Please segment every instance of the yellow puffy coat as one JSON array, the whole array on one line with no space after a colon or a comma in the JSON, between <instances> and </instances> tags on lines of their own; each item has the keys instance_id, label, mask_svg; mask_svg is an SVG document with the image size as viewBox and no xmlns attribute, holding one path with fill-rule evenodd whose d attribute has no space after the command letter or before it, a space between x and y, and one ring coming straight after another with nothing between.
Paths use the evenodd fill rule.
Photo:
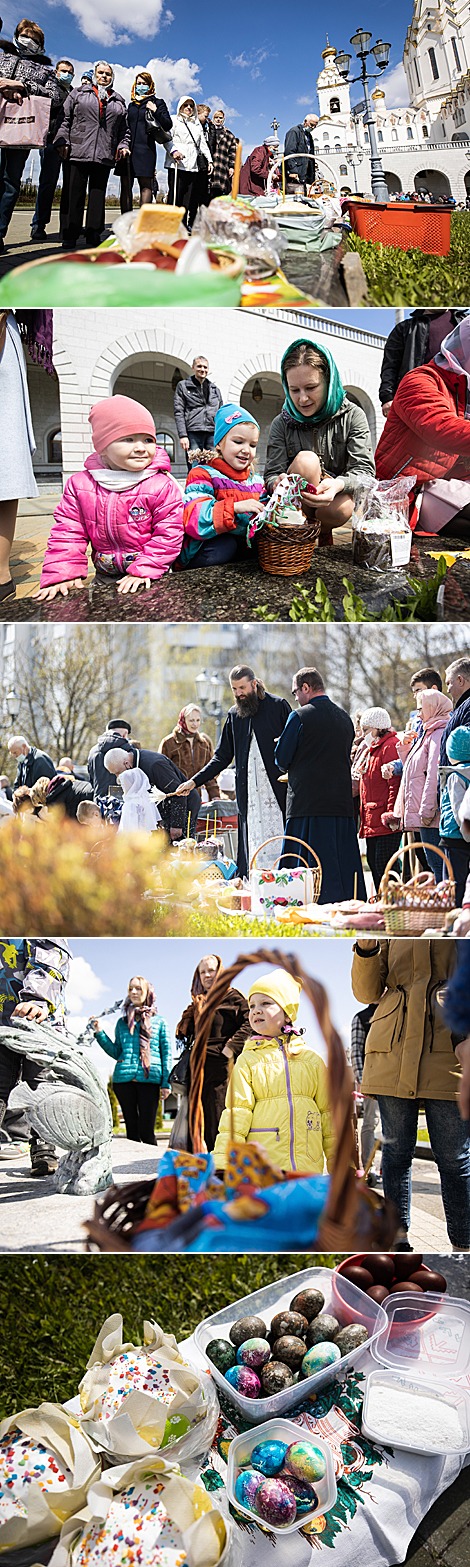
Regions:
<instances>
[{"instance_id":1,"label":"yellow puffy coat","mask_svg":"<svg viewBox=\"0 0 470 1567\"><path fill-rule=\"evenodd\" d=\"M335 1144L329 1108L326 1068L321 1058L297 1036L291 1037L288 1056L283 1039L277 1038L259 1041L249 1037L235 1064L231 1086L227 1092L226 1107L222 1114L214 1150L217 1169L225 1168L227 1148L230 1137L230 1102L233 1095L233 1117L234 1135L237 1140L259 1142L271 1160L283 1169L307 1173L322 1173L326 1156L328 1171L332 1164Z\"/></svg>"},{"instance_id":2,"label":"yellow puffy coat","mask_svg":"<svg viewBox=\"0 0 470 1567\"><path fill-rule=\"evenodd\" d=\"M458 1093L461 1071L453 1046L451 1034L444 1021L440 1005L444 989L454 969L456 957L454 940L398 939L380 942L380 953L362 953L355 947L352 970L352 986L355 997L363 1003L378 1003L366 1042L362 1089L369 1096L381 1095L407 1099L426 1098L454 1101Z\"/></svg>"}]
</instances>

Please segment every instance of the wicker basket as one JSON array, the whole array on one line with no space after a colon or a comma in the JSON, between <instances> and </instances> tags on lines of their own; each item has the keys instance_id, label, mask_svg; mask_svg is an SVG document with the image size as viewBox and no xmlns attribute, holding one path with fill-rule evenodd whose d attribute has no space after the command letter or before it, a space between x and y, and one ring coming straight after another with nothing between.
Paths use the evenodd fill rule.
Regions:
<instances>
[{"instance_id":1,"label":"wicker basket","mask_svg":"<svg viewBox=\"0 0 470 1567\"><path fill-rule=\"evenodd\" d=\"M313 553L319 539L321 528L321 522L315 519L301 528L265 523L257 535L259 563L264 573L285 576L295 576L306 573L310 567Z\"/></svg>"},{"instance_id":2,"label":"wicker basket","mask_svg":"<svg viewBox=\"0 0 470 1567\"><path fill-rule=\"evenodd\" d=\"M277 870L284 851L284 846L288 841L307 849L308 854L317 862L314 866L302 857L299 857L299 862L305 869L310 870L313 881L313 902L319 902L322 880L322 868L320 860L312 847L303 840L294 836L278 834L270 838L257 847L251 859L250 866L250 875L256 868L256 857L266 846L279 840L282 844L281 852L270 869Z\"/></svg>"},{"instance_id":3,"label":"wicker basket","mask_svg":"<svg viewBox=\"0 0 470 1567\"><path fill-rule=\"evenodd\" d=\"M423 849L430 848L441 856L449 878L438 895L436 884L430 873L423 872L417 873L406 882L392 869L397 859L411 853L415 845L411 844L399 849L389 860L380 884L379 893L385 921L385 931L388 936L401 935L420 936L428 927L445 928L447 914L455 908L455 883L452 865L443 851L436 846L423 843Z\"/></svg>"}]
</instances>

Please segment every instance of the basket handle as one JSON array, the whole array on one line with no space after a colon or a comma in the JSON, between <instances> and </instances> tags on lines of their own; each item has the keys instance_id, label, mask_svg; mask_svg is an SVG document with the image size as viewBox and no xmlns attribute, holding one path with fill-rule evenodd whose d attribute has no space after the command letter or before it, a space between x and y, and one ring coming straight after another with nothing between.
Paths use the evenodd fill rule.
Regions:
<instances>
[{"instance_id":1,"label":"basket handle","mask_svg":"<svg viewBox=\"0 0 470 1567\"><path fill-rule=\"evenodd\" d=\"M407 844L402 848L398 849L395 854L391 857L385 869L379 888L379 897L386 893L388 889L389 879L391 869L395 861L407 854L410 855L412 850L415 846L414 844ZM427 849L440 854L447 869L449 882L452 883L455 892L455 880L452 866L450 861L442 849L436 845L432 845L422 842L421 845L425 850ZM405 885L410 886L417 882L420 872L416 872Z\"/></svg>"},{"instance_id":2,"label":"basket handle","mask_svg":"<svg viewBox=\"0 0 470 1567\"><path fill-rule=\"evenodd\" d=\"M281 840L283 844L291 841L301 845L313 856L317 862L317 866L322 877L322 868L321 863L316 853L311 846L299 838L289 835L287 837L284 835ZM262 850L270 844L281 839L281 835L279 834L268 839L255 850L250 863L250 873L257 868L255 862L257 856ZM315 867L310 866L307 861L301 859L301 864L307 869L315 869ZM274 864L273 869L277 868L282 857L282 848L281 853L277 858Z\"/></svg>"}]
</instances>

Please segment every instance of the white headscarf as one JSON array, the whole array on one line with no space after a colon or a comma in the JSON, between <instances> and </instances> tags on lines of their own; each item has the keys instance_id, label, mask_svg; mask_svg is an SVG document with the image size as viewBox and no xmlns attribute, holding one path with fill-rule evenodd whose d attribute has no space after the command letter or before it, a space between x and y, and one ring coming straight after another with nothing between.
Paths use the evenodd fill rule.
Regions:
<instances>
[{"instance_id":1,"label":"white headscarf","mask_svg":"<svg viewBox=\"0 0 470 1567\"><path fill-rule=\"evenodd\" d=\"M460 375L464 374L467 382L467 393L465 418L470 420L470 315L467 315L443 340L439 353L435 355L434 361L438 367L453 371Z\"/></svg>"},{"instance_id":2,"label":"white headscarf","mask_svg":"<svg viewBox=\"0 0 470 1567\"><path fill-rule=\"evenodd\" d=\"M130 832L143 831L149 833L154 830L159 819L159 813L155 802L151 797L149 780L141 768L137 767L124 770L119 779L125 797L118 830L120 832Z\"/></svg>"}]
</instances>

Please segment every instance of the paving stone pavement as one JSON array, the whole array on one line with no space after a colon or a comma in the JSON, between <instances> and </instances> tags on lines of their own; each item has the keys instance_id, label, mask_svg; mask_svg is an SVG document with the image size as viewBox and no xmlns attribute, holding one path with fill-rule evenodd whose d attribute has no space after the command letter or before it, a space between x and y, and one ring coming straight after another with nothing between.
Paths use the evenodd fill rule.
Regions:
<instances>
[{"instance_id":1,"label":"paving stone pavement","mask_svg":"<svg viewBox=\"0 0 470 1567\"><path fill-rule=\"evenodd\" d=\"M13 1159L0 1158L0 1253L45 1253L54 1252L81 1253L85 1251L86 1240L82 1224L93 1215L94 1197L78 1197L54 1192L53 1177L33 1179L30 1172L29 1153L24 1153ZM149 1179L156 1172L159 1161L168 1144L168 1134L159 1135L155 1148L133 1142L122 1136L114 1136L112 1142L112 1165L115 1182L122 1185L134 1178Z\"/></svg>"},{"instance_id":2,"label":"paving stone pavement","mask_svg":"<svg viewBox=\"0 0 470 1567\"><path fill-rule=\"evenodd\" d=\"M468 1463L452 1486L448 1488L434 1504L423 1520L410 1544L405 1560L412 1567L469 1567L470 1559L470 1468Z\"/></svg>"}]
</instances>

